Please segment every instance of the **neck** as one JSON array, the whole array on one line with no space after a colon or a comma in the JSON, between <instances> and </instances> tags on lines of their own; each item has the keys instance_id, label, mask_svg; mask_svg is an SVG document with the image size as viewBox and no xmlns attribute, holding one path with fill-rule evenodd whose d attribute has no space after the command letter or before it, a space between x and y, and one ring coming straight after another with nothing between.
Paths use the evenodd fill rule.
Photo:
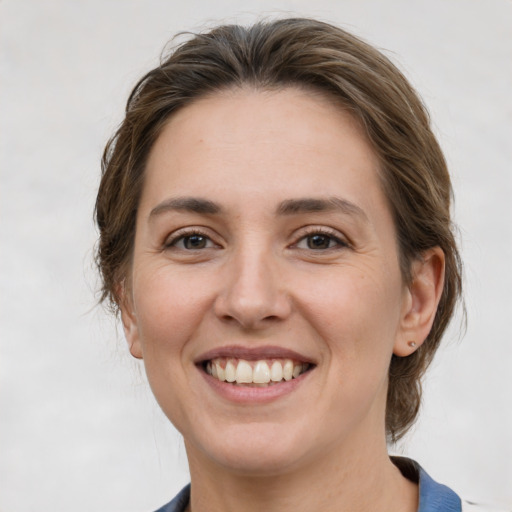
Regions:
<instances>
[{"instance_id":1,"label":"neck","mask_svg":"<svg viewBox=\"0 0 512 512\"><path fill-rule=\"evenodd\" d=\"M293 512L317 510L339 512L371 512L379 510L393 510L397 512L416 512L418 503L418 489L416 485L404 478L390 460L384 440L371 442L366 437L366 443L346 443L342 446L331 447L321 456L310 462L304 461L299 465L279 473L262 475L246 474L219 466L187 446L192 481L191 512L254 512L264 510L268 512Z\"/></svg>"}]
</instances>

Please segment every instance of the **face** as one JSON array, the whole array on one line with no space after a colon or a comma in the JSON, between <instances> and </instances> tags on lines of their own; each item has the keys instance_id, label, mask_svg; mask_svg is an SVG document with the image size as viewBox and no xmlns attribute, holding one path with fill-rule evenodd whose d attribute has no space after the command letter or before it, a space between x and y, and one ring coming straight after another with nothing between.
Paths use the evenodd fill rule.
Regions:
<instances>
[{"instance_id":1,"label":"face","mask_svg":"<svg viewBox=\"0 0 512 512\"><path fill-rule=\"evenodd\" d=\"M190 460L250 473L281 472L317 461L329 455L383 441L388 362L405 343L404 322L413 300L400 274L394 223L379 182L378 161L357 123L343 110L322 97L291 88L275 92L240 90L222 93L197 101L172 116L150 153L137 221L133 258L122 308L123 320L132 355L143 358L152 390L165 413L183 435Z\"/></svg>"}]
</instances>

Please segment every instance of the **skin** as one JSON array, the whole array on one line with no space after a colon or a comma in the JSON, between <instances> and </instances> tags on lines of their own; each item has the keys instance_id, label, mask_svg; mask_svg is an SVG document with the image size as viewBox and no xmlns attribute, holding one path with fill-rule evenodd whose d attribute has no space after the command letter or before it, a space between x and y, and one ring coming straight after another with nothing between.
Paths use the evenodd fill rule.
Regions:
<instances>
[{"instance_id":1,"label":"skin","mask_svg":"<svg viewBox=\"0 0 512 512\"><path fill-rule=\"evenodd\" d=\"M150 385L164 413L184 436L192 479L191 507L193 511L308 510L346 511L373 510L416 511L418 497L416 485L403 478L387 456L384 424L388 367L392 353L405 357L424 341L431 327L442 288L444 261L441 249L432 249L412 265L413 283L405 285L400 272L394 223L379 181L379 163L356 120L322 96L291 88L270 92L241 89L219 93L186 106L171 118L150 152L138 215L132 265L121 290L123 323L132 355L144 361ZM196 360L211 349L232 346L255 349L275 346L296 351L315 366L292 391L268 402L239 403L222 396L209 384ZM335 197L344 201L344 207L308 211L304 206L284 213L283 203L309 198L323 201ZM192 197L214 202L220 212L195 210L183 199ZM311 248L312 240L320 241L320 248Z\"/></svg>"}]
</instances>

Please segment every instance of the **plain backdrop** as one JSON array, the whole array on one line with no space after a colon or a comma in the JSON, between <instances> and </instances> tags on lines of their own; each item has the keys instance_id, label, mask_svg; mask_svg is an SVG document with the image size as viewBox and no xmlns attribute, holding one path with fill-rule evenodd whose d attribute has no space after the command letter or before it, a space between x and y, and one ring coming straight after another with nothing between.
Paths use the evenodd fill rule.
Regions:
<instances>
[{"instance_id":1,"label":"plain backdrop","mask_svg":"<svg viewBox=\"0 0 512 512\"><path fill-rule=\"evenodd\" d=\"M467 334L462 338L457 320L453 325L425 383L426 391L421 418L411 435L393 451L414 457L438 480L451 486L466 498L512 509L512 199L512 2L508 0L316 0L312 1L182 0L0 0L0 512L63 511L140 512L153 510L169 500L188 481L186 457L182 441L155 404L140 366L129 357L117 324L95 305L98 283L92 262L96 234L92 218L102 147L120 120L127 95L139 76L156 64L163 46L179 30L200 30L220 21L247 23L259 17L288 14L307 15L339 24L375 44L399 65L424 97L451 168L456 196L454 216L459 227L466 270Z\"/></svg>"}]
</instances>

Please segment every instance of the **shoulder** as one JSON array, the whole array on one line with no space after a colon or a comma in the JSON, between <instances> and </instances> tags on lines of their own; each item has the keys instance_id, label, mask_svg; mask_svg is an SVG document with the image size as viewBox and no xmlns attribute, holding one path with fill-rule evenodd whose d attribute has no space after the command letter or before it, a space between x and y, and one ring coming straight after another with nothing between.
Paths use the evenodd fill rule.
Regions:
<instances>
[{"instance_id":1,"label":"shoulder","mask_svg":"<svg viewBox=\"0 0 512 512\"><path fill-rule=\"evenodd\" d=\"M190 496L190 483L180 491L172 501L157 510L156 512L184 512L189 504Z\"/></svg>"},{"instance_id":2,"label":"shoulder","mask_svg":"<svg viewBox=\"0 0 512 512\"><path fill-rule=\"evenodd\" d=\"M420 502L418 512L512 512L512 509L498 509L490 506L477 504L467 501L461 500L459 496L450 488L437 482L414 460L403 457L391 457L392 462L396 465L405 477L419 485Z\"/></svg>"},{"instance_id":3,"label":"shoulder","mask_svg":"<svg viewBox=\"0 0 512 512\"><path fill-rule=\"evenodd\" d=\"M461 499L453 490L446 486L439 483L429 476L425 470L414 460L403 457L392 456L391 459L401 472L404 477L418 484L419 488L419 503L418 512L461 512Z\"/></svg>"}]
</instances>

